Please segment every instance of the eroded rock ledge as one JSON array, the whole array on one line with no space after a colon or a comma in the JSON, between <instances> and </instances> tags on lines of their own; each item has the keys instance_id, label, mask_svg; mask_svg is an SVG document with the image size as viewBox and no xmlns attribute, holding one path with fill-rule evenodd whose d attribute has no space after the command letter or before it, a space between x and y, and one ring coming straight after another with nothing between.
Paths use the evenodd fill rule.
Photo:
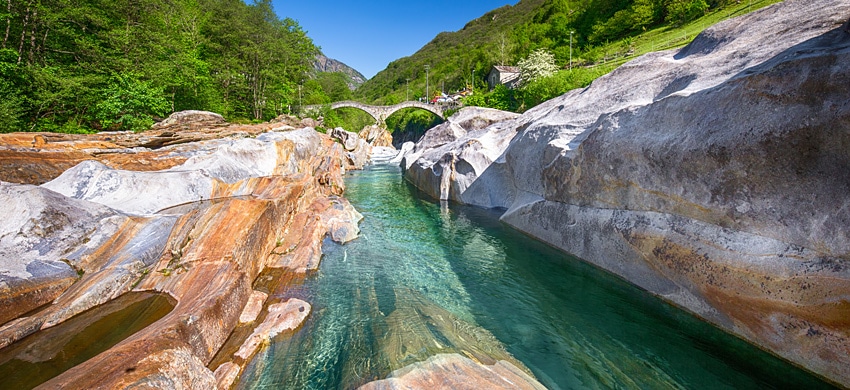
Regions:
<instances>
[{"instance_id":1,"label":"eroded rock ledge","mask_svg":"<svg viewBox=\"0 0 850 390\"><path fill-rule=\"evenodd\" d=\"M163 388L215 388L218 383L232 383L256 349L278 334L295 331L310 312L308 303L286 298L287 284L316 270L321 257L321 240L327 235L341 243L357 237L360 214L341 196L344 188L342 173L351 163L344 146L310 128L273 130L272 125L231 126L206 113L188 113L183 120L199 116L201 124L175 121L141 134L117 133L82 136L42 134L12 134L0 136L0 159L4 179L22 184L0 183L0 200L6 206L0 226L0 300L4 304L0 319L0 349L32 333L60 324L77 314L104 304L129 291L165 292L176 300L175 308L163 318L102 353L48 381L41 387L108 388L146 387ZM236 354L223 357L227 361L217 378L207 366L240 322L257 330ZM251 289L259 274L274 275L275 297ZM163 138L174 142L151 141Z\"/></svg>"},{"instance_id":2,"label":"eroded rock ledge","mask_svg":"<svg viewBox=\"0 0 850 390\"><path fill-rule=\"evenodd\" d=\"M850 196L850 38L845 26L850 16L850 3L839 0L790 0L709 28L684 49L644 55L581 90L573 91L532 109L518 118L503 120L483 129L457 130L445 125L424 138L405 158L406 178L434 197L505 210L504 222L617 274L646 289L755 344L846 387L850 381Z\"/></svg>"}]
</instances>

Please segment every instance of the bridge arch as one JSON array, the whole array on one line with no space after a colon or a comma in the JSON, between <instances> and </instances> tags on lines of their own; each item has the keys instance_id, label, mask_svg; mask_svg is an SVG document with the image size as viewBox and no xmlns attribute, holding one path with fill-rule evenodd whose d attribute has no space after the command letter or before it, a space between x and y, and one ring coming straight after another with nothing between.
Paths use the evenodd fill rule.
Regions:
<instances>
[{"instance_id":1,"label":"bridge arch","mask_svg":"<svg viewBox=\"0 0 850 390\"><path fill-rule=\"evenodd\" d=\"M377 123L384 123L389 116L402 109L409 108L416 108L428 111L445 120L444 111L444 106L428 104L416 101L407 101L397 104L389 106L381 106L369 105L354 101L341 101L330 104L330 109L349 108L354 108L359 109L367 113L375 119ZM307 110L313 110L321 108L323 106L317 105L303 107Z\"/></svg>"}]
</instances>

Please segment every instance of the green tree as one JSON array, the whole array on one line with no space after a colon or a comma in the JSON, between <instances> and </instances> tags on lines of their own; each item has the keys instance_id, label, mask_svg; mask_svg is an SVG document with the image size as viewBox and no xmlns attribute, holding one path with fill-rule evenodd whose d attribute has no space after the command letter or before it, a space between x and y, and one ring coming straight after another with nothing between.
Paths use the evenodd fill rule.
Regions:
<instances>
[{"instance_id":1,"label":"green tree","mask_svg":"<svg viewBox=\"0 0 850 390\"><path fill-rule=\"evenodd\" d=\"M705 0L666 0L665 5L665 9L667 16L666 21L677 25L681 25L689 21L697 18L703 15L708 8L708 5Z\"/></svg>"},{"instance_id":2,"label":"green tree","mask_svg":"<svg viewBox=\"0 0 850 390\"><path fill-rule=\"evenodd\" d=\"M338 101L349 100L352 98L352 93L349 87L348 88L349 77L343 73L339 72L319 72L315 77L324 92L332 102Z\"/></svg>"},{"instance_id":3,"label":"green tree","mask_svg":"<svg viewBox=\"0 0 850 390\"><path fill-rule=\"evenodd\" d=\"M129 73L114 75L109 87L104 90L101 100L95 107L95 116L103 129L114 130L130 130L139 131L148 129L154 123L153 116L162 116L168 111L168 103L161 89L153 86L150 82L141 81L136 74Z\"/></svg>"}]
</instances>

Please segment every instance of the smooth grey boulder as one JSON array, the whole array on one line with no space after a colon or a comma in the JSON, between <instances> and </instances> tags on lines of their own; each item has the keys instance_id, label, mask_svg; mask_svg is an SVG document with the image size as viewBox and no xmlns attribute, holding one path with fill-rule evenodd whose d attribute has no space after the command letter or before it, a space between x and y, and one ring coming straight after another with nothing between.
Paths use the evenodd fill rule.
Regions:
<instances>
[{"instance_id":1,"label":"smooth grey boulder","mask_svg":"<svg viewBox=\"0 0 850 390\"><path fill-rule=\"evenodd\" d=\"M35 186L0 182L0 202L4 208L4 217L0 225L0 299L3 309L0 313L0 324L38 307L53 300L79 278L79 274L85 271L84 258L109 239L127 219L113 210L95 203L68 198L52 191Z\"/></svg>"},{"instance_id":2,"label":"smooth grey boulder","mask_svg":"<svg viewBox=\"0 0 850 390\"><path fill-rule=\"evenodd\" d=\"M513 119L432 147L416 150L404 176L435 197L488 207L508 207L502 221L602 267L751 342L840 384L850 383L850 208L850 35L842 26L850 16L850 3L839 0L800 0L783 2L709 28L683 49L649 54L624 65L588 86L544 103ZM496 158L474 146L478 140L508 132L507 127L517 133ZM457 162L478 161L474 180Z\"/></svg>"},{"instance_id":3,"label":"smooth grey boulder","mask_svg":"<svg viewBox=\"0 0 850 390\"><path fill-rule=\"evenodd\" d=\"M337 128L327 131L330 137L340 141L346 151L346 156L348 160L350 167L354 169L363 169L369 161L372 147L366 140L360 137L357 133L349 132L341 128Z\"/></svg>"},{"instance_id":4,"label":"smooth grey boulder","mask_svg":"<svg viewBox=\"0 0 850 390\"><path fill-rule=\"evenodd\" d=\"M227 123L223 116L213 112L194 110L173 112L169 117L160 122L156 123L151 127L155 130L172 128L178 126L206 126L223 125Z\"/></svg>"},{"instance_id":5,"label":"smooth grey boulder","mask_svg":"<svg viewBox=\"0 0 850 390\"><path fill-rule=\"evenodd\" d=\"M506 207L510 204L500 200L511 198L512 194L502 194L493 197L490 191L499 188L505 188L501 182L492 182L493 178L505 177L502 175L484 175L485 170L501 170L503 161L496 162L510 141L516 134L516 129L510 119L517 118L518 114L491 109L475 107L468 107L462 109L442 124L428 131L410 152L405 153L402 163L407 178L432 197L439 199L445 199L491 207ZM469 188L477 182L476 188Z\"/></svg>"},{"instance_id":6,"label":"smooth grey boulder","mask_svg":"<svg viewBox=\"0 0 850 390\"><path fill-rule=\"evenodd\" d=\"M415 147L415 143L410 141L403 143L397 153L390 161L392 163L401 165L407 155L413 151ZM412 157L409 161L413 161Z\"/></svg>"}]
</instances>

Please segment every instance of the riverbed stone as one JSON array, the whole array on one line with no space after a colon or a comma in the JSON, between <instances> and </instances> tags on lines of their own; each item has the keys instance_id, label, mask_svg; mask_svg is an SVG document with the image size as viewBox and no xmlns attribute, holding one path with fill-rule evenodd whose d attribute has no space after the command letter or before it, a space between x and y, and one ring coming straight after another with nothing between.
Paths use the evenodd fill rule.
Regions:
<instances>
[{"instance_id":1,"label":"riverbed stone","mask_svg":"<svg viewBox=\"0 0 850 390\"><path fill-rule=\"evenodd\" d=\"M383 147L394 148L392 143L393 139L392 134L383 127L376 125L367 125L359 133L360 138L365 140L374 147Z\"/></svg>"},{"instance_id":2,"label":"riverbed stone","mask_svg":"<svg viewBox=\"0 0 850 390\"><path fill-rule=\"evenodd\" d=\"M416 363L393 372L389 378L369 383L360 387L359 390L430 389L466 389L470 390L481 389L527 389L542 390L546 388L532 377L507 361L499 361L491 365L485 365L458 354L438 354L420 363Z\"/></svg>"},{"instance_id":3,"label":"riverbed stone","mask_svg":"<svg viewBox=\"0 0 850 390\"><path fill-rule=\"evenodd\" d=\"M181 128L187 128L191 126L197 128L207 128L218 125L224 125L227 123L223 116L214 112L194 110L187 110L173 113L163 120L154 124L152 128L156 130L161 129L173 129L178 130Z\"/></svg>"},{"instance_id":4,"label":"riverbed stone","mask_svg":"<svg viewBox=\"0 0 850 390\"><path fill-rule=\"evenodd\" d=\"M269 295L261 291L253 291L249 298L248 302L245 306L242 313L239 318L239 323L249 323L255 321L259 315L268 296Z\"/></svg>"},{"instance_id":5,"label":"riverbed stone","mask_svg":"<svg viewBox=\"0 0 850 390\"><path fill-rule=\"evenodd\" d=\"M345 149L348 160L348 169L363 169L369 160L372 146L364 139L360 137L357 133L347 131L342 128L336 128L329 130L328 135L334 139L339 140Z\"/></svg>"},{"instance_id":6,"label":"riverbed stone","mask_svg":"<svg viewBox=\"0 0 850 390\"><path fill-rule=\"evenodd\" d=\"M221 365L215 370L214 375L216 379L218 389L230 389L238 378L241 371L241 368L236 363L228 362Z\"/></svg>"},{"instance_id":7,"label":"riverbed stone","mask_svg":"<svg viewBox=\"0 0 850 390\"><path fill-rule=\"evenodd\" d=\"M462 109L442 124L429 131L415 146L413 150L406 153L401 164L405 170L404 175L426 193L434 198L480 205L487 207L507 207L512 196L512 188L501 181L503 176L492 171L504 169L504 159L499 160L510 141L518 132L512 121L518 114L491 109L469 107ZM494 197L493 190L502 189L509 192Z\"/></svg>"},{"instance_id":8,"label":"riverbed stone","mask_svg":"<svg viewBox=\"0 0 850 390\"><path fill-rule=\"evenodd\" d=\"M311 308L310 304L301 300L294 298L282 303L270 305L268 309L268 314L263 323L259 325L235 354L236 357L246 360L255 354L262 345L267 345L271 339L282 333L296 330L310 314Z\"/></svg>"},{"instance_id":9,"label":"riverbed stone","mask_svg":"<svg viewBox=\"0 0 850 390\"><path fill-rule=\"evenodd\" d=\"M1 324L53 300L79 279L81 274L92 269L83 263L98 247L109 239L127 219L112 209L95 203L68 198L41 187L0 182L0 204L4 204L3 217L0 224L0 301L4 309L0 313Z\"/></svg>"},{"instance_id":10,"label":"riverbed stone","mask_svg":"<svg viewBox=\"0 0 850 390\"><path fill-rule=\"evenodd\" d=\"M644 55L596 81L588 88L573 91L531 109L521 116L460 137L450 142L418 150L406 164L405 177L434 197L507 210L501 219L522 231L598 265L755 344L838 383L850 384L850 311L850 237L846 226L850 226L850 130L850 73L845 65L850 59L850 35L840 29L850 11L847 1L787 1L710 27L682 49ZM517 131L494 157L476 142L504 130L503 126Z\"/></svg>"}]
</instances>

